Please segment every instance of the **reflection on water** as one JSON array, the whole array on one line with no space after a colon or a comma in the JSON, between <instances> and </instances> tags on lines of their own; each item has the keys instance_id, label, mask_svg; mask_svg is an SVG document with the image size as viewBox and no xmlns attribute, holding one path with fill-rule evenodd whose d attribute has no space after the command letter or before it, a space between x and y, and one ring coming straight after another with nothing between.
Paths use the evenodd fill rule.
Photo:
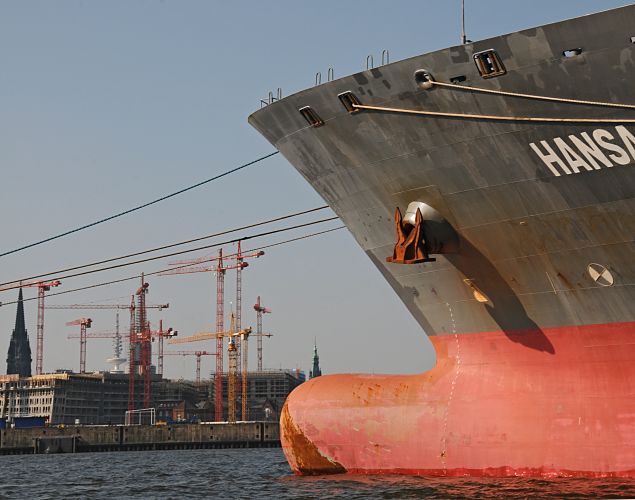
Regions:
<instances>
[{"instance_id":1,"label":"reflection on water","mask_svg":"<svg viewBox=\"0 0 635 500\"><path fill-rule=\"evenodd\" d=\"M0 456L0 498L38 499L63 497L108 499L139 498L270 498L282 499L345 498L521 498L627 498L635 496L635 480L573 478L569 479L483 478L439 478L396 476L366 476L354 475L299 477L292 475L280 449L243 450L187 450L99 453L68 455Z\"/></svg>"}]
</instances>

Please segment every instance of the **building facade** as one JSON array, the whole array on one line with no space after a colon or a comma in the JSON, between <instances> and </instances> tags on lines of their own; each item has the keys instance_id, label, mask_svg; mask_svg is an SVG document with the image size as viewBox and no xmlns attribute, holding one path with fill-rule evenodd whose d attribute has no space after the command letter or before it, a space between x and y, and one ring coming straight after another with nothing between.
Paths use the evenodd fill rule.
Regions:
<instances>
[{"instance_id":1,"label":"building facade","mask_svg":"<svg viewBox=\"0 0 635 500\"><path fill-rule=\"evenodd\" d=\"M45 418L50 425L69 424L77 423L97 425L108 424L123 424L128 405L129 378L127 374L115 374L104 372L81 374L64 372L23 377L14 374L0 376L0 417L10 421L16 417L40 416ZM189 404L195 404L199 394L194 384L186 382L172 382L154 374L151 387L153 407L160 408L173 401L185 401ZM135 385L135 408L141 408L143 399L143 378L137 378Z\"/></svg>"},{"instance_id":2,"label":"building facade","mask_svg":"<svg viewBox=\"0 0 635 500\"><path fill-rule=\"evenodd\" d=\"M71 425L76 423L90 425L123 424L128 405L129 378L127 374L100 372L82 374L61 371L57 373L21 377L16 374L0 375L0 418L10 422L17 417L43 417L51 425ZM212 421L214 417L214 384L209 381L199 384L192 381L182 380L175 381L164 379L159 375L153 375L151 384L152 398L152 407L156 409L156 420L170 421L194 418L201 421ZM248 420L277 420L288 394L305 380L305 374L298 370L272 370L248 373ZM143 378L138 377L135 384L135 408L142 409L143 393ZM227 375L223 379L223 389L224 417L227 418ZM236 404L238 420L242 420L240 383L239 381Z\"/></svg>"},{"instance_id":3,"label":"building facade","mask_svg":"<svg viewBox=\"0 0 635 500\"><path fill-rule=\"evenodd\" d=\"M247 381L248 415L246 420L273 421L278 420L280 413L288 395L298 386L306 380L304 372L297 370L265 370L258 372L248 372ZM224 416L227 417L227 410L228 378L226 372L223 377L223 402ZM239 375L237 387L237 393L236 412L238 420L244 420L241 414L241 383ZM210 398L214 401L215 387L212 380Z\"/></svg>"}]
</instances>

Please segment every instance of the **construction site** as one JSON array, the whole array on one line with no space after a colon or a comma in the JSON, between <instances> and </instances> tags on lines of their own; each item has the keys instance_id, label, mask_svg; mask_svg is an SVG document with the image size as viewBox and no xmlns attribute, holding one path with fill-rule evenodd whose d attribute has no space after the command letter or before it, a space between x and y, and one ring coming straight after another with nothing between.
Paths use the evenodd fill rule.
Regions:
<instances>
[{"instance_id":1,"label":"construction site","mask_svg":"<svg viewBox=\"0 0 635 500\"><path fill-rule=\"evenodd\" d=\"M303 370L266 368L263 359L263 340L275 335L263 328L263 317L272 313L258 295L251 309L256 326L243 325L242 275L250 260L262 257L265 251L242 253L239 240L234 253L224 254L220 248L217 256L170 263L171 268L155 274L159 276L199 273L213 273L215 277L215 329L184 335L174 328L164 326L162 319L151 323L150 314L170 309L169 302L153 304L146 301L150 286L143 272L127 303L48 304L47 293L63 284L61 280L22 282L4 289L17 288L16 317L7 357L7 375L0 375L0 453L32 453L58 451L87 451L140 449L144 446L160 449L173 447L256 446L279 446L278 420L286 398L291 391L307 379ZM51 373L44 372L45 312L52 309L69 311L67 340L78 344L77 370L57 369ZM23 289L37 289L37 321L34 374L32 370L32 354L25 319ZM106 360L112 367L109 371L88 370L88 346L101 339L110 339L113 344L112 356ZM177 357L196 359L196 371L190 379L172 380L163 376L165 365ZM116 314L115 331L93 331L91 311L113 310ZM151 429L136 434L133 440L129 430L119 431L115 440L109 433L88 431L95 426L139 427ZM237 431L221 434L207 431L203 440L196 425L237 424ZM226 307L225 281L229 272L234 274L235 291L229 312ZM203 374L202 359L213 359L213 370ZM256 359L250 364L250 342L256 339ZM170 437L173 426L191 429L180 432L179 438ZM127 330L121 328L120 313L127 315ZM153 431L163 427L169 427L169 431ZM257 427L244 426L250 421Z\"/></svg>"}]
</instances>

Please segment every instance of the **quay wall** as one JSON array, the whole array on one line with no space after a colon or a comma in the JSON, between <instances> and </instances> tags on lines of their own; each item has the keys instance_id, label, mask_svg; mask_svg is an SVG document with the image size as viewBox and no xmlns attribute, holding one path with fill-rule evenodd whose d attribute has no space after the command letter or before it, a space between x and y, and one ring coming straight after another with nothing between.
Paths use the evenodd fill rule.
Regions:
<instances>
[{"instance_id":1,"label":"quay wall","mask_svg":"<svg viewBox=\"0 0 635 500\"><path fill-rule=\"evenodd\" d=\"M238 448L280 447L279 423L275 422L239 422L235 423L211 423L164 425L122 425L46 427L21 429L0 429L0 454L45 453L98 451L118 451L156 449Z\"/></svg>"}]
</instances>

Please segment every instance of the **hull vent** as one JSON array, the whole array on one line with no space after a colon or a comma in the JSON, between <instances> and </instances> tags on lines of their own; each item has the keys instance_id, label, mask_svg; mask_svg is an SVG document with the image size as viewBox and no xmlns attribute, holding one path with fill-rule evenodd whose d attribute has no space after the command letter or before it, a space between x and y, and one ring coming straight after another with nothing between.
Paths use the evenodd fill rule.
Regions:
<instances>
[{"instance_id":1,"label":"hull vent","mask_svg":"<svg viewBox=\"0 0 635 500\"><path fill-rule=\"evenodd\" d=\"M502 75L506 73L506 70L498 54L494 49L490 49L473 54L473 58L480 75L484 78L490 78Z\"/></svg>"},{"instance_id":2,"label":"hull vent","mask_svg":"<svg viewBox=\"0 0 635 500\"><path fill-rule=\"evenodd\" d=\"M299 109L300 114L301 114L312 127L319 127L325 124L324 122L313 108L309 106L306 106Z\"/></svg>"},{"instance_id":3,"label":"hull vent","mask_svg":"<svg viewBox=\"0 0 635 500\"><path fill-rule=\"evenodd\" d=\"M362 104L357 97L350 91L347 91L342 93L338 94L338 98L349 113L354 113L359 112L359 109L354 106Z\"/></svg>"}]
</instances>

